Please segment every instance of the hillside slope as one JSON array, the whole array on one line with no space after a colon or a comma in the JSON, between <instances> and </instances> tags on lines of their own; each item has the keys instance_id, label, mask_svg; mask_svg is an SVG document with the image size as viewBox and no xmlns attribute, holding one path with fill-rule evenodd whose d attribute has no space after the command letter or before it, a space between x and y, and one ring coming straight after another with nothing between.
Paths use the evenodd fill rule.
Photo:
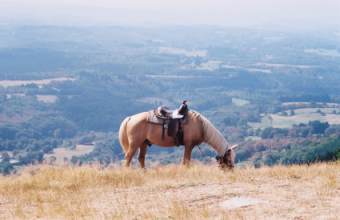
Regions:
<instances>
[{"instance_id":1,"label":"hillside slope","mask_svg":"<svg viewBox=\"0 0 340 220\"><path fill-rule=\"evenodd\" d=\"M189 168L177 166L164 166L152 168L145 171L138 169L125 169L117 167L102 169L95 167L57 167L41 166L28 168L18 176L0 177L0 219L26 218L33 219L77 219L81 218L94 219L336 219L340 204L340 163L330 163L328 164L317 164L309 166L292 166L288 167L278 166L270 168L266 167L258 169L250 168L236 168L233 172L229 171L224 172L214 166L196 164Z\"/></svg>"}]
</instances>

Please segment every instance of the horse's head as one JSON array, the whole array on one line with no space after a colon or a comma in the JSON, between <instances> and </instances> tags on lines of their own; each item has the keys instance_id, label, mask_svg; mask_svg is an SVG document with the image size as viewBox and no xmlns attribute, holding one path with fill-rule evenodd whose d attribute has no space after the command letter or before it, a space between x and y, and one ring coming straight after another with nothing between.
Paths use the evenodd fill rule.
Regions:
<instances>
[{"instance_id":1,"label":"horse's head","mask_svg":"<svg viewBox=\"0 0 340 220\"><path fill-rule=\"evenodd\" d=\"M238 146L236 145L231 146L233 147L227 148L223 156L218 155L217 157L216 155L216 160L217 160L221 168L226 168L233 169L234 167L235 155L234 148Z\"/></svg>"}]
</instances>

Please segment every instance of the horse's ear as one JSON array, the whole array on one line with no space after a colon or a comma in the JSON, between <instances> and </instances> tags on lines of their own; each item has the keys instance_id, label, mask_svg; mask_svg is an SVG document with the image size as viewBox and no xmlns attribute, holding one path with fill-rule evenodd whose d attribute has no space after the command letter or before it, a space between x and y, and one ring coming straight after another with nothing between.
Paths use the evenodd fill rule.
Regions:
<instances>
[{"instance_id":1,"label":"horse's ear","mask_svg":"<svg viewBox=\"0 0 340 220\"><path fill-rule=\"evenodd\" d=\"M237 144L233 145L229 148L232 149L233 149L233 150L239 146L240 145Z\"/></svg>"}]
</instances>

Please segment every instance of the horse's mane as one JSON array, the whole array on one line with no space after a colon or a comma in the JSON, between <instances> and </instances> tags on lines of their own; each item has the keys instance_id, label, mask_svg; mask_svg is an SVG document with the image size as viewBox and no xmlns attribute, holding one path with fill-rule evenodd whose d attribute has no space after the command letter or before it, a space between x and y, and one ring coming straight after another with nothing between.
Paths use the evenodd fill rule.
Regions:
<instances>
[{"instance_id":1,"label":"horse's mane","mask_svg":"<svg viewBox=\"0 0 340 220\"><path fill-rule=\"evenodd\" d=\"M226 139L225 139L221 133L207 118L200 114L196 112L193 112L194 116L198 117L202 123L203 132L204 136L204 142L205 142L210 145L221 155L223 155L225 151L229 146L229 144Z\"/></svg>"}]
</instances>

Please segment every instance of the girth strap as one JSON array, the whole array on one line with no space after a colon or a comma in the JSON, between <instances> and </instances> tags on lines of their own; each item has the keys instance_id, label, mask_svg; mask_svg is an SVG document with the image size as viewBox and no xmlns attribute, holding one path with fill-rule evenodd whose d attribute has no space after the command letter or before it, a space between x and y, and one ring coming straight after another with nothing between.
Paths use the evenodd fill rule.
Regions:
<instances>
[{"instance_id":1,"label":"girth strap","mask_svg":"<svg viewBox=\"0 0 340 220\"><path fill-rule=\"evenodd\" d=\"M162 129L162 140L164 140L165 130L166 120L163 120Z\"/></svg>"}]
</instances>

